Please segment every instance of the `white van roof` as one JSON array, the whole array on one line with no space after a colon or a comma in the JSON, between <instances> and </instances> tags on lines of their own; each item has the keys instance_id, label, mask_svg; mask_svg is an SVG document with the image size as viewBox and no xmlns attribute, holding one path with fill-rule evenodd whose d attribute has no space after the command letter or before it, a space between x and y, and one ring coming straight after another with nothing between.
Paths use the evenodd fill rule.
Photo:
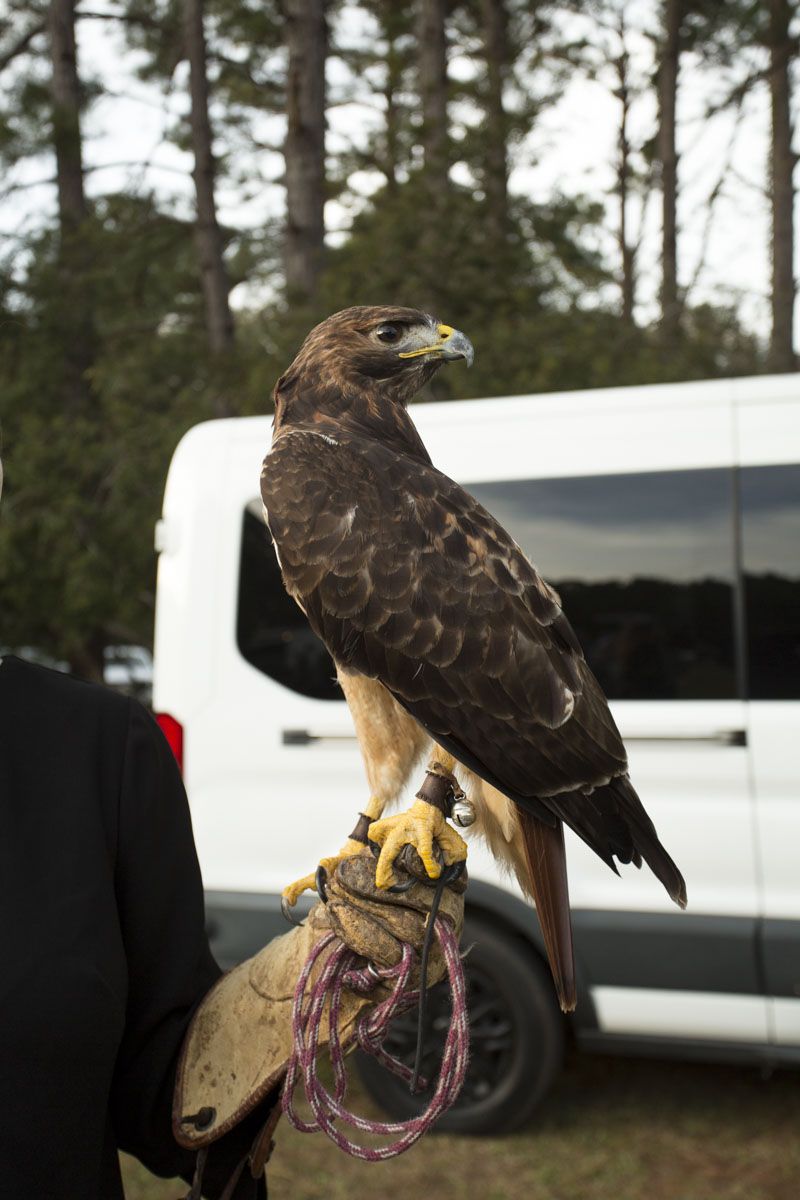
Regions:
<instances>
[{"instance_id":1,"label":"white van roof","mask_svg":"<svg viewBox=\"0 0 800 1200\"><path fill-rule=\"evenodd\" d=\"M788 415L785 405L793 403L800 414L800 373L465 400L412 404L410 411L437 466L460 480L482 480L489 462L492 477L502 459L504 477L550 476L667 468L678 457L684 467L722 466L731 462L732 427L725 421L724 437L715 436L722 410L738 409L746 426L747 461L782 461ZM260 463L271 439L271 415L210 420L190 429L177 447L169 472L167 493L191 478L193 492L201 479L211 491L219 484L222 458L229 454L240 460L250 482L250 491L256 496ZM630 431L637 444L635 460L620 442L630 417ZM797 436L790 439L794 459L800 434L800 415L788 421ZM697 447L696 457L687 445L687 436ZM509 425L514 426L514 437L507 435Z\"/></svg>"}]
</instances>

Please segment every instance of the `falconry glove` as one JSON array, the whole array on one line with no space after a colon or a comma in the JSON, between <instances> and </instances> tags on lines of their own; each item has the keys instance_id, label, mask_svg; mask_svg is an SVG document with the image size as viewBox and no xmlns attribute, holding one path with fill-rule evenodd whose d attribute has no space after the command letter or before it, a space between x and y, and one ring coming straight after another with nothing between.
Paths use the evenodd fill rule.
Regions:
<instances>
[{"instance_id":1,"label":"falconry glove","mask_svg":"<svg viewBox=\"0 0 800 1200\"><path fill-rule=\"evenodd\" d=\"M292 1053L292 1010L296 983L314 945L332 931L351 949L379 967L393 967L401 960L403 943L420 953L435 891L415 851L409 845L397 861L407 878L396 891L376 888L374 858L364 853L343 860L327 882L327 904L317 903L302 925L271 941L262 951L221 978L200 1004L187 1033L178 1069L173 1112L173 1131L180 1145L198 1150L209 1146L249 1114L282 1080ZM387 996L382 984L367 996L345 990L339 1020L339 1036L346 1045L361 1010ZM461 936L466 880L464 875L442 890L439 912ZM444 961L434 940L429 960L428 983L434 984L445 975ZM323 953L308 984L313 985L328 957ZM327 1013L320 1036L320 1047L328 1046Z\"/></svg>"}]
</instances>

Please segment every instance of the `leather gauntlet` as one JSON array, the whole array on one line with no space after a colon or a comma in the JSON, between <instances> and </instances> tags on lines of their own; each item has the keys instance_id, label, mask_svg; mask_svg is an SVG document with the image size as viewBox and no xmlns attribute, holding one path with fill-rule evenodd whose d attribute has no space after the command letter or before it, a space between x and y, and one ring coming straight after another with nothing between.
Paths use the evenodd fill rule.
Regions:
<instances>
[{"instance_id":1,"label":"leather gauntlet","mask_svg":"<svg viewBox=\"0 0 800 1200\"><path fill-rule=\"evenodd\" d=\"M414 850L407 846L397 861L398 876L406 881L401 892L375 887L375 859L363 853L342 861L327 884L328 904L317 903L303 924L269 943L260 953L228 973L212 988L196 1011L185 1040L178 1069L173 1111L173 1133L181 1145L195 1150L210 1145L250 1113L282 1080L292 1051L291 1015L296 982L314 944L332 930L355 952L382 968L399 963L404 942L420 952L434 890ZM368 996L345 991L339 1021L340 1038L347 1043L361 1009L383 998L386 993L380 985ZM461 935L466 879L465 875L443 891L439 912ZM444 962L434 941L429 962L428 983L433 984L444 976ZM313 984L328 957L323 953L310 980ZM323 1025L320 1045L327 1045L328 1031Z\"/></svg>"}]
</instances>

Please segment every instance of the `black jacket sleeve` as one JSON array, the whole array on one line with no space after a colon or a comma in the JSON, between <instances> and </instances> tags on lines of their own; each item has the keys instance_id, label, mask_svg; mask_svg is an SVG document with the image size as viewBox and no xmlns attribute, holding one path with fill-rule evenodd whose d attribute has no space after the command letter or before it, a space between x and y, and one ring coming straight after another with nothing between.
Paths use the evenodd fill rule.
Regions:
<instances>
[{"instance_id":1,"label":"black jacket sleeve","mask_svg":"<svg viewBox=\"0 0 800 1200\"><path fill-rule=\"evenodd\" d=\"M154 1174L192 1176L194 1155L178 1147L171 1132L172 1099L178 1054L193 1011L220 973L209 948L205 932L202 884L193 840L187 799L176 762L156 723L139 705L131 702L120 794L115 886L128 973L128 1001L125 1030L112 1083L111 1114L119 1147L137 1156ZM204 1196L216 1197L234 1166L248 1148L264 1115L262 1110L213 1146L205 1176ZM237 1200L249 1200L266 1195L261 1185L255 1185L246 1172L235 1194Z\"/></svg>"}]
</instances>

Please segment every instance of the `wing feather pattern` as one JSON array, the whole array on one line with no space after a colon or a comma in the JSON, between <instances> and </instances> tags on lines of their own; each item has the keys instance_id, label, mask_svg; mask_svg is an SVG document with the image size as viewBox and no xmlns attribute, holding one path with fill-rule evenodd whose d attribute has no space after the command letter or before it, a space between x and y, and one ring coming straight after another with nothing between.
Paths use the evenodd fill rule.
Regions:
<instances>
[{"instance_id":1,"label":"wing feather pattern","mask_svg":"<svg viewBox=\"0 0 800 1200\"><path fill-rule=\"evenodd\" d=\"M462 488L427 463L368 437L336 429L336 440L321 437L317 428L293 427L275 439L262 476L262 492L270 530L278 548L284 580L341 669L377 678L443 747L534 816L551 826L563 819L608 863L646 860L676 901L685 903L683 880L660 842L628 779L625 750L604 696L588 666L555 592L542 580L521 550L488 512Z\"/></svg>"}]
</instances>

